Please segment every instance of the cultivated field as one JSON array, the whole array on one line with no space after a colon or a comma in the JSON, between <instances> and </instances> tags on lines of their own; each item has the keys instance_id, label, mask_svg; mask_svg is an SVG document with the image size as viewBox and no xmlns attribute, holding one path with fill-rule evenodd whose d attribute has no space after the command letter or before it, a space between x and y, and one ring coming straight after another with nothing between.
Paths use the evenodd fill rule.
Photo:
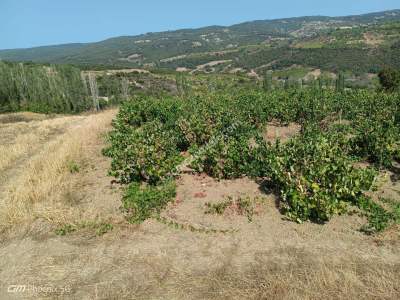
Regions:
<instances>
[{"instance_id":1,"label":"cultivated field","mask_svg":"<svg viewBox=\"0 0 400 300\"><path fill-rule=\"evenodd\" d=\"M299 224L286 220L277 207L278 197L247 177L229 180L216 180L202 173L197 175L189 169L184 171L177 180L176 196L161 213L159 218L150 218L140 224L129 224L120 209L122 193L121 187L106 175L111 163L100 151L105 147L105 135L111 128L111 121L117 111L109 110L98 114L71 116L49 116L25 114L5 115L0 116L0 171L0 224L2 229L0 251L0 299L122 299L377 299L398 299L400 295L400 238L398 224L376 235L367 235L359 230L367 220L358 214L336 216L325 226L308 222ZM400 183L395 173L386 170L381 177L379 189L375 193L398 198ZM271 125L265 133L265 139L287 138L298 133L298 128L294 126ZM39 291L9 292L10 285L26 285L48 288ZM221 214L212 213L223 200L227 203ZM250 203L244 208L239 200L248 198Z\"/></svg>"}]
</instances>

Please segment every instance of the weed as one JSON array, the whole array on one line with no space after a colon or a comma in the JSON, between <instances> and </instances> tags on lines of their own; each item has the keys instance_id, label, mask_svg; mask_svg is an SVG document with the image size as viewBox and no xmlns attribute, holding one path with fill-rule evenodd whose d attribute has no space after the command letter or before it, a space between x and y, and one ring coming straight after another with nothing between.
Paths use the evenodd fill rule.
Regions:
<instances>
[{"instance_id":1,"label":"weed","mask_svg":"<svg viewBox=\"0 0 400 300\"><path fill-rule=\"evenodd\" d=\"M172 220L165 218L166 217L157 216L157 220L161 223L168 226L169 227L178 230L185 230L198 233L210 234L221 233L221 234L234 233L238 231L237 229L224 229L206 228L202 228L194 226L190 224L182 224Z\"/></svg>"},{"instance_id":2,"label":"weed","mask_svg":"<svg viewBox=\"0 0 400 300\"><path fill-rule=\"evenodd\" d=\"M77 229L77 227L73 225L69 224L66 224L60 227L55 230L55 233L60 236L64 236L68 234L76 231Z\"/></svg>"},{"instance_id":3,"label":"weed","mask_svg":"<svg viewBox=\"0 0 400 300\"><path fill-rule=\"evenodd\" d=\"M364 211L364 215L366 215L368 220L368 224L364 225L360 230L368 234L372 234L377 233L383 231L387 228L394 223L400 223L400 203L394 201L390 199L384 198L380 198L380 201L389 205L390 207L390 211L385 210L382 206L378 204L368 197L363 197L359 202L360 208Z\"/></svg>"},{"instance_id":4,"label":"weed","mask_svg":"<svg viewBox=\"0 0 400 300\"><path fill-rule=\"evenodd\" d=\"M224 214L225 211L228 206L231 205L231 201L226 201L215 204L207 203L206 202L207 211L206 209L205 214L216 214L220 215Z\"/></svg>"},{"instance_id":5,"label":"weed","mask_svg":"<svg viewBox=\"0 0 400 300\"><path fill-rule=\"evenodd\" d=\"M259 198L252 199L249 197L244 198L240 197L236 199L232 198L233 197L228 197L228 199L222 202L214 204L208 203L205 204L206 207L205 214L213 214L222 215L229 209L238 215L245 216L247 217L249 222L252 222L255 213L254 204L261 201Z\"/></svg>"},{"instance_id":6,"label":"weed","mask_svg":"<svg viewBox=\"0 0 400 300\"><path fill-rule=\"evenodd\" d=\"M138 183L131 183L127 189L123 198L123 209L127 212L129 221L133 223L141 223L155 214L159 214L162 209L176 196L176 187L175 182L170 179L155 186L149 185L141 185Z\"/></svg>"},{"instance_id":7,"label":"weed","mask_svg":"<svg viewBox=\"0 0 400 300\"><path fill-rule=\"evenodd\" d=\"M101 236L108 232L113 230L113 225L108 223L101 223L103 224L99 224L97 229L96 230L96 235Z\"/></svg>"},{"instance_id":8,"label":"weed","mask_svg":"<svg viewBox=\"0 0 400 300\"><path fill-rule=\"evenodd\" d=\"M79 173L80 171L80 167L78 163L74 161L71 160L67 162L67 167L70 173L72 174Z\"/></svg>"},{"instance_id":9,"label":"weed","mask_svg":"<svg viewBox=\"0 0 400 300\"><path fill-rule=\"evenodd\" d=\"M81 229L87 229L94 230L97 236L101 236L114 229L113 225L109 223L99 222L101 223L91 221L87 222L84 221L77 224L65 224L55 230L56 235L64 236L71 233L75 232Z\"/></svg>"},{"instance_id":10,"label":"weed","mask_svg":"<svg viewBox=\"0 0 400 300\"><path fill-rule=\"evenodd\" d=\"M389 198L380 198L380 201L387 204L389 207L391 214L393 222L397 224L400 224L400 202Z\"/></svg>"}]
</instances>

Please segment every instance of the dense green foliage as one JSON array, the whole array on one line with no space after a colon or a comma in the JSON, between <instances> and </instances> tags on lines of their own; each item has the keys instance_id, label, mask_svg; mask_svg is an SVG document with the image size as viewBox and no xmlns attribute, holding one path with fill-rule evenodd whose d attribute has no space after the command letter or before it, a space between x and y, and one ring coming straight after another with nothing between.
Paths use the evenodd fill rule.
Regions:
<instances>
[{"instance_id":1,"label":"dense green foliage","mask_svg":"<svg viewBox=\"0 0 400 300\"><path fill-rule=\"evenodd\" d=\"M372 188L377 173L376 169L357 166L356 162L368 160L376 168L391 168L393 160L399 159L400 145L400 95L366 91L339 91L307 88L300 90L277 90L270 92L259 90L236 89L225 92L190 94L175 98L171 97L157 98L146 97L136 98L123 104L114 124L114 129L110 135L110 147L104 152L112 158L111 173L122 182L131 184L123 201L135 205L136 221L149 217L149 213L142 213L142 208L163 206L167 203L156 196L153 204L141 201L136 192L162 191L165 180L171 180L179 171L179 165L188 151L191 155L190 166L198 172L205 172L218 179L250 176L275 190L281 200L281 210L289 219L301 222L307 220L326 223L333 215L344 213L349 205L356 206L365 211L370 222L369 231L380 231L393 221L393 216L364 193ZM283 125L292 122L300 124L302 129L299 135L285 143L270 143L262 136L270 121L279 122Z\"/></svg>"},{"instance_id":2,"label":"dense green foliage","mask_svg":"<svg viewBox=\"0 0 400 300\"><path fill-rule=\"evenodd\" d=\"M357 205L364 191L371 189L375 174L372 170L355 168L351 159L348 155L348 142L342 134L334 133L323 133L312 130L284 145L277 144L273 150L268 152L261 160L266 166L262 172L264 176L270 176L271 183L278 188L283 202L282 210L289 218L298 221L312 220L318 222L328 221L333 215L345 212L348 203Z\"/></svg>"},{"instance_id":3,"label":"dense green foliage","mask_svg":"<svg viewBox=\"0 0 400 300\"><path fill-rule=\"evenodd\" d=\"M94 89L100 108L117 104L135 94L141 94L162 96L164 94L176 94L175 81L164 76L157 76L149 72L143 73L133 71L125 72L115 70L103 71L83 71L76 67L68 65L48 65L28 63L13 63L0 61L0 112L29 111L45 113L75 113L93 109L95 105L92 95ZM94 86L90 86L90 77Z\"/></svg>"},{"instance_id":4,"label":"dense green foliage","mask_svg":"<svg viewBox=\"0 0 400 300\"><path fill-rule=\"evenodd\" d=\"M91 101L88 97L88 91L82 80L80 70L74 67L62 65L49 66L30 64L20 64L0 62L0 112L27 110L38 112L72 113L79 112L86 110L90 107Z\"/></svg>"},{"instance_id":5,"label":"dense green foliage","mask_svg":"<svg viewBox=\"0 0 400 300\"><path fill-rule=\"evenodd\" d=\"M392 91L400 90L400 71L390 68L385 68L384 70L380 71L378 75L379 77L380 83L384 90L394 92Z\"/></svg>"},{"instance_id":6,"label":"dense green foliage","mask_svg":"<svg viewBox=\"0 0 400 300\"><path fill-rule=\"evenodd\" d=\"M157 183L173 170L181 160L176 145L176 139L161 123L157 121L147 123L138 129L128 129L124 132L120 132L114 131L111 135L111 140L114 146L105 152L106 154L113 157L112 168L111 174L120 179L121 182L128 183L132 181L145 181L151 183Z\"/></svg>"}]
</instances>

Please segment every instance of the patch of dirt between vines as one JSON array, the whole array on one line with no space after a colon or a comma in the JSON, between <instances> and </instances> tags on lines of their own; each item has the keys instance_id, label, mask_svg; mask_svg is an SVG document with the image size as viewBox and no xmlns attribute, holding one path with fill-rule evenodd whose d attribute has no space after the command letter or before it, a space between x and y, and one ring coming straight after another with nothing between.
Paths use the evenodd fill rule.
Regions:
<instances>
[{"instance_id":1,"label":"patch of dirt between vines","mask_svg":"<svg viewBox=\"0 0 400 300\"><path fill-rule=\"evenodd\" d=\"M281 125L275 122L270 122L272 123L268 123L263 133L263 138L264 136L265 141L273 143L274 142L278 139L283 142L285 142L289 140L300 133L301 127L300 125L295 123L291 123L286 126Z\"/></svg>"}]
</instances>

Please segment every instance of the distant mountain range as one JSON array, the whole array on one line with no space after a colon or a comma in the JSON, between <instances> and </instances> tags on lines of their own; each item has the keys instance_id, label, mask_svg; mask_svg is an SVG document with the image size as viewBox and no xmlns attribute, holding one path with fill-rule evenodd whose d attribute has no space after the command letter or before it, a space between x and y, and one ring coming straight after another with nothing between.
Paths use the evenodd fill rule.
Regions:
<instances>
[{"instance_id":1,"label":"distant mountain range","mask_svg":"<svg viewBox=\"0 0 400 300\"><path fill-rule=\"evenodd\" d=\"M25 49L0 50L0 59L12 61L28 61L48 63L62 63L88 65L101 65L138 68L149 68L153 67L183 70L194 72L244 72L286 68L296 65L327 70L334 72L338 70L350 70L354 72L373 72L387 64L400 66L400 9L354 16L336 17L316 16L246 22L231 26L213 26L196 29L187 29L155 33L148 33L136 36L122 36L94 43L80 43L38 47Z\"/></svg>"}]
</instances>

